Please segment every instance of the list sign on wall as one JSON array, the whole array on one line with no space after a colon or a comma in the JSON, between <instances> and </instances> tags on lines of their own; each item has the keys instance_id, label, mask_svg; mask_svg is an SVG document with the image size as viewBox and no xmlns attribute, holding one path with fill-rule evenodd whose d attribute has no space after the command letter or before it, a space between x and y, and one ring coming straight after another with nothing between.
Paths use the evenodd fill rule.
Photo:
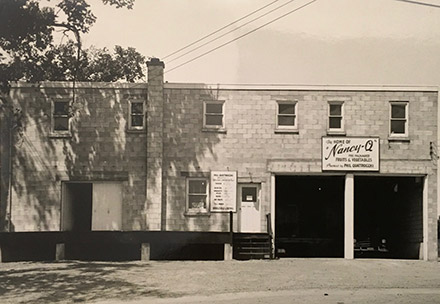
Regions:
<instances>
[{"instance_id":1,"label":"list sign on wall","mask_svg":"<svg viewBox=\"0 0 440 304\"><path fill-rule=\"evenodd\" d=\"M379 171L379 138L359 138L337 137L322 137L322 171Z\"/></svg>"},{"instance_id":2,"label":"list sign on wall","mask_svg":"<svg viewBox=\"0 0 440 304\"><path fill-rule=\"evenodd\" d=\"M211 171L211 212L230 212L228 211L236 212L236 197L237 177L237 173L234 171Z\"/></svg>"}]
</instances>

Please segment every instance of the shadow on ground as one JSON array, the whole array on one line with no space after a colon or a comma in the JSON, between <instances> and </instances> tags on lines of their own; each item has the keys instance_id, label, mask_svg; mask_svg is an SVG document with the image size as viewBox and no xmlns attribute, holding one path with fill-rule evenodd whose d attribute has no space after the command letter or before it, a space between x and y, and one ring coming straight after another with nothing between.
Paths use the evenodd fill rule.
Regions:
<instances>
[{"instance_id":1,"label":"shadow on ground","mask_svg":"<svg viewBox=\"0 0 440 304\"><path fill-rule=\"evenodd\" d=\"M126 279L128 274L144 272L147 277L150 264L112 263L96 262L92 263L82 262L70 262L66 263L51 263L45 267L37 266L33 267L33 263L26 264L27 268L0 270L0 297L7 302L20 303L42 303L87 302L111 299L116 300L120 299L128 300L143 297L177 297L182 295L165 290L161 290L151 286L139 285Z\"/></svg>"}]
</instances>

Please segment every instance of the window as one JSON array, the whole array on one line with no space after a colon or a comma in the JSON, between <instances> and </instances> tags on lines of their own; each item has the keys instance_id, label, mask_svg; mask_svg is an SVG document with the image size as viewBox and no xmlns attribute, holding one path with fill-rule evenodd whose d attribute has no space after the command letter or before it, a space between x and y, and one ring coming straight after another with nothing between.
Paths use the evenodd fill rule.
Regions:
<instances>
[{"instance_id":1,"label":"window","mask_svg":"<svg viewBox=\"0 0 440 304\"><path fill-rule=\"evenodd\" d=\"M295 101L278 101L277 104L278 108L277 113L277 129L297 129L297 102Z\"/></svg>"},{"instance_id":2,"label":"window","mask_svg":"<svg viewBox=\"0 0 440 304\"><path fill-rule=\"evenodd\" d=\"M129 125L129 129L134 130L139 130L143 129L145 124L144 105L144 101L142 100L132 100L134 101L130 101L130 110Z\"/></svg>"},{"instance_id":3,"label":"window","mask_svg":"<svg viewBox=\"0 0 440 304\"><path fill-rule=\"evenodd\" d=\"M70 128L69 127L69 109L70 105L68 100L54 100L52 104L52 131L56 133L69 133Z\"/></svg>"},{"instance_id":4,"label":"window","mask_svg":"<svg viewBox=\"0 0 440 304\"><path fill-rule=\"evenodd\" d=\"M408 106L408 102L390 102L390 137L408 137L408 112L407 108Z\"/></svg>"},{"instance_id":5,"label":"window","mask_svg":"<svg viewBox=\"0 0 440 304\"><path fill-rule=\"evenodd\" d=\"M205 178L187 178L187 213L207 213L209 209L208 202L209 202L208 187L208 180Z\"/></svg>"},{"instance_id":6,"label":"window","mask_svg":"<svg viewBox=\"0 0 440 304\"><path fill-rule=\"evenodd\" d=\"M224 128L224 102L222 101L212 101L208 102L204 102L204 127L208 128L212 128L219 129Z\"/></svg>"},{"instance_id":7,"label":"window","mask_svg":"<svg viewBox=\"0 0 440 304\"><path fill-rule=\"evenodd\" d=\"M328 131L329 133L333 132L338 133L344 132L344 128L343 109L343 102L341 101L329 101L328 105L329 105L328 111L329 115L328 126Z\"/></svg>"}]
</instances>

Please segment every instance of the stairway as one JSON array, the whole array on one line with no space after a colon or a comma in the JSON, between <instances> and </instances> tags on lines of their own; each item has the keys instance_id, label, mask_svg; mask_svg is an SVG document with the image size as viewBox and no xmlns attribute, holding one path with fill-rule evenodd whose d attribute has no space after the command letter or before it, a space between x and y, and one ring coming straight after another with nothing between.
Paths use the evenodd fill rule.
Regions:
<instances>
[{"instance_id":1,"label":"stairway","mask_svg":"<svg viewBox=\"0 0 440 304\"><path fill-rule=\"evenodd\" d=\"M270 259L272 255L272 247L271 238L268 233L233 233L233 258L238 260L261 259Z\"/></svg>"}]
</instances>

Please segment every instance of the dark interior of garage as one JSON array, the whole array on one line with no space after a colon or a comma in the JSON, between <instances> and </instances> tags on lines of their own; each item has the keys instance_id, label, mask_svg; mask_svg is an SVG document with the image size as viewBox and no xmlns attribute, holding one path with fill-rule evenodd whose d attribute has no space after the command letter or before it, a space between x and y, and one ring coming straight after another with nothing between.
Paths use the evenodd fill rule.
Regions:
<instances>
[{"instance_id":1,"label":"dark interior of garage","mask_svg":"<svg viewBox=\"0 0 440 304\"><path fill-rule=\"evenodd\" d=\"M93 187L92 183L64 183L62 214L63 214L62 223L62 231L91 231L92 221L92 192Z\"/></svg>"},{"instance_id":2,"label":"dark interior of garage","mask_svg":"<svg viewBox=\"0 0 440 304\"><path fill-rule=\"evenodd\" d=\"M355 218L355 258L387 258L410 259L418 259L420 254L420 246L423 239L422 210L423 177L368 177L355 177L355 202L354 206Z\"/></svg>"},{"instance_id":3,"label":"dark interior of garage","mask_svg":"<svg viewBox=\"0 0 440 304\"><path fill-rule=\"evenodd\" d=\"M276 230L276 252L278 257L343 257L344 253L344 176L276 176L276 216L275 220Z\"/></svg>"}]
</instances>

